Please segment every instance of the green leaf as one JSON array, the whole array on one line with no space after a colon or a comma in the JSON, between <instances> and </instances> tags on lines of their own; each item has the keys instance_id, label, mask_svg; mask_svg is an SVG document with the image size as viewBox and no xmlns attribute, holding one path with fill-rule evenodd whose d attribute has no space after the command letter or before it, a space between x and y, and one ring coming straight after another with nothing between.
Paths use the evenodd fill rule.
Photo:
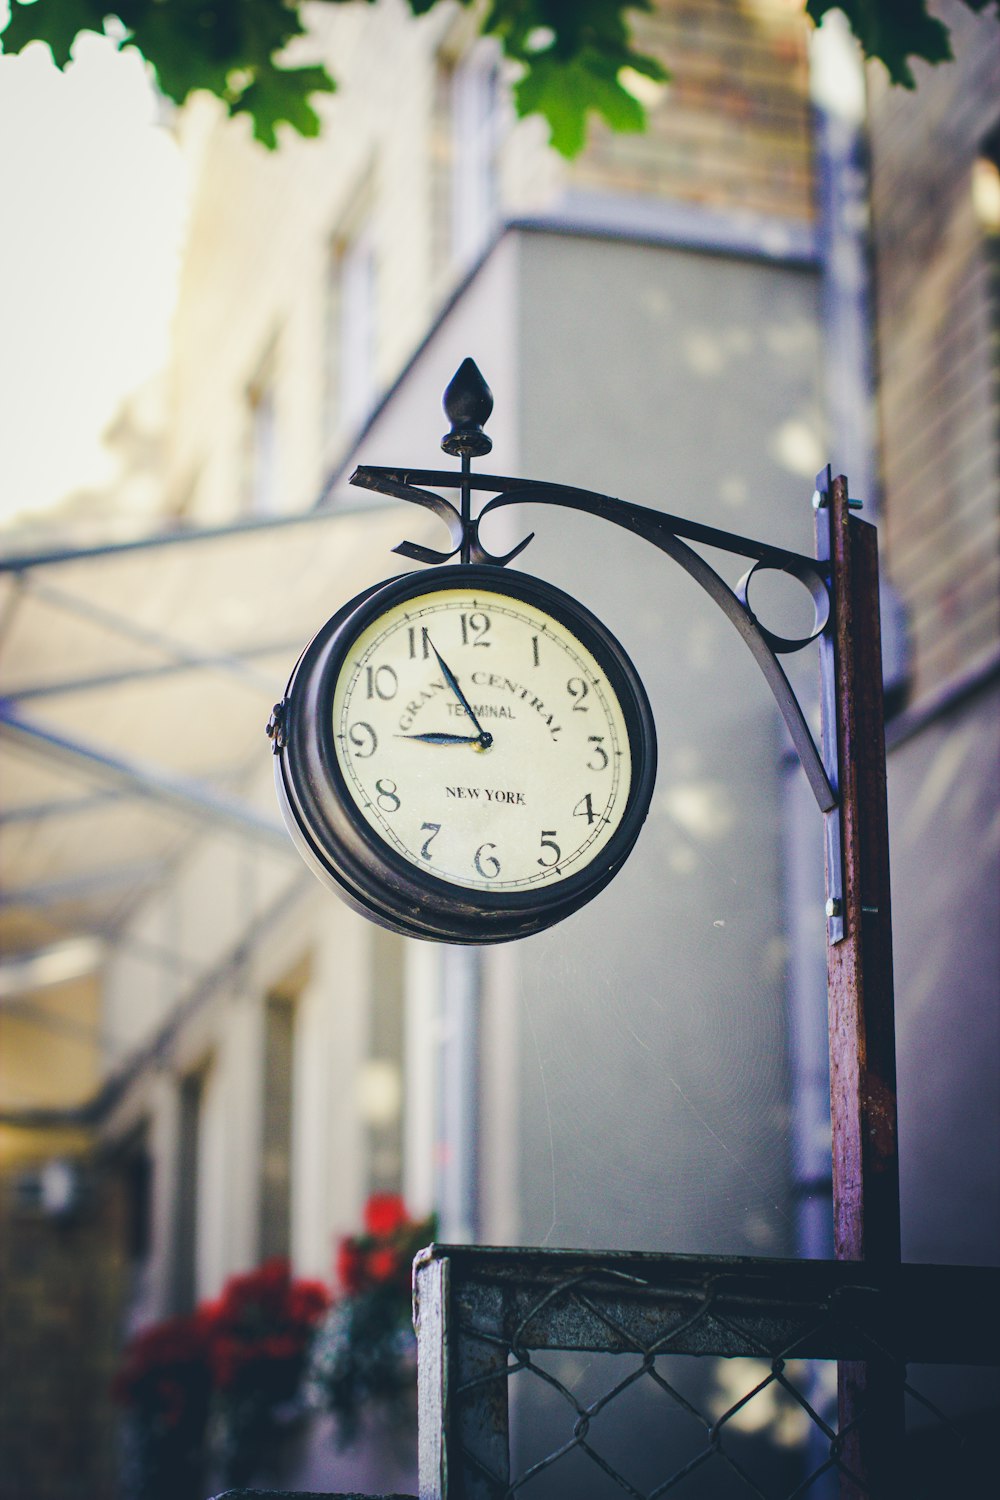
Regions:
<instances>
[{"instance_id":1,"label":"green leaf","mask_svg":"<svg viewBox=\"0 0 1000 1500\"><path fill-rule=\"evenodd\" d=\"M916 57L933 64L952 58L948 27L927 11L927 0L834 0L807 0L806 11L817 25L828 10L840 9L845 15L866 56L883 61L892 81L910 89L915 88L915 80L909 64L910 57Z\"/></svg>"},{"instance_id":2,"label":"green leaf","mask_svg":"<svg viewBox=\"0 0 1000 1500\"><path fill-rule=\"evenodd\" d=\"M48 45L56 65L63 69L70 60L73 41L82 30L103 34L105 16L110 12L107 0L50 0L37 0L31 4L25 4L20 0L11 0L11 15L0 37L5 55L17 54L32 41L40 41Z\"/></svg>"},{"instance_id":3,"label":"green leaf","mask_svg":"<svg viewBox=\"0 0 1000 1500\"><path fill-rule=\"evenodd\" d=\"M587 112L597 111L615 131L638 132L645 128L646 116L642 104L619 82L618 73L623 66L631 66L651 77L663 78L663 69L635 55L609 57L593 49L585 49L567 61L556 58L551 50L531 57L524 75L514 86L515 105L519 116L540 113L548 122L552 147L568 158L577 155L585 143Z\"/></svg>"},{"instance_id":4,"label":"green leaf","mask_svg":"<svg viewBox=\"0 0 1000 1500\"><path fill-rule=\"evenodd\" d=\"M521 64L524 72L512 91L518 115L541 114L548 122L552 146L567 158L577 155L585 143L587 112L596 111L617 131L642 131L647 119L641 103L620 83L618 74L626 67L661 82L668 76L659 60L632 50L626 10L651 9L650 0L547 0L493 0L483 22L483 31L500 39L506 55Z\"/></svg>"},{"instance_id":5,"label":"green leaf","mask_svg":"<svg viewBox=\"0 0 1000 1500\"><path fill-rule=\"evenodd\" d=\"M196 89L207 89L231 104L263 70L281 69L275 57L295 38L304 34L304 25L295 6L282 0L118 0L118 11L139 50L154 65L162 91L179 104ZM246 75L242 86L233 91L232 79L239 74Z\"/></svg>"},{"instance_id":6,"label":"green leaf","mask_svg":"<svg viewBox=\"0 0 1000 1500\"><path fill-rule=\"evenodd\" d=\"M415 16L421 16L428 13L439 4L439 0L408 0L411 11ZM477 0L458 0L459 4L466 8L475 3ZM343 0L334 0L334 3L343 3ZM374 0L368 0L368 3L374 3Z\"/></svg>"},{"instance_id":7,"label":"green leaf","mask_svg":"<svg viewBox=\"0 0 1000 1500\"><path fill-rule=\"evenodd\" d=\"M253 118L255 138L272 148L277 144L276 126L284 121L304 136L317 136L321 122L309 99L316 92L332 92L336 86L323 65L283 67L278 59L288 43L306 33L296 0L38 0L31 5L14 0L12 17L1 38L5 52L17 52L33 39L47 42L59 67L67 65L75 37L82 30L104 31L104 17L113 11L126 31L119 45L134 45L154 68L161 91L180 104L195 90L208 90L224 101L232 113L247 113Z\"/></svg>"},{"instance_id":8,"label":"green leaf","mask_svg":"<svg viewBox=\"0 0 1000 1500\"><path fill-rule=\"evenodd\" d=\"M309 101L309 96L317 92L334 92L336 84L321 64L286 69L273 66L259 67L253 80L230 105L230 114L248 113L252 117L254 137L271 150L278 144L275 126L285 122L304 137L316 137L321 129L321 119Z\"/></svg>"},{"instance_id":9,"label":"green leaf","mask_svg":"<svg viewBox=\"0 0 1000 1500\"><path fill-rule=\"evenodd\" d=\"M493 0L482 24L483 33L499 36L508 56L526 61L537 54L534 41L539 33L551 33L551 40L543 49L558 61L569 62L587 49L616 53L630 50L630 32L624 13L628 10L650 10L652 0Z\"/></svg>"},{"instance_id":10,"label":"green leaf","mask_svg":"<svg viewBox=\"0 0 1000 1500\"><path fill-rule=\"evenodd\" d=\"M305 33L300 0L25 0L11 0L11 17L0 38L4 53L17 53L34 40L46 42L60 68L69 62L75 37L82 31L103 32L106 16L117 16L126 32L119 45L134 45L154 68L162 91L179 104L194 90L206 89L223 99L232 112L251 114L257 139L273 147L278 123L284 122L305 135L316 135L320 120L309 101L312 93L332 91L335 83L322 65L283 68L279 58L289 42ZM570 157L584 145L588 112L597 111L615 131L643 130L645 111L618 79L625 67L661 82L669 76L657 59L633 51L627 12L653 10L652 0L489 0L479 29L498 38L507 57L519 63L524 71L513 91L519 114L540 113L548 122L554 147ZM817 23L830 8L843 9L867 56L881 58L894 81L913 88L912 57L935 63L952 56L946 27L928 11L927 0L807 0L806 10ZM973 13L1000 15L1000 0L962 0ZM407 0L410 12L418 17L435 9L442 0ZM359 4L364 0L320 0L326 5ZM457 0L466 9L479 0Z\"/></svg>"}]
</instances>

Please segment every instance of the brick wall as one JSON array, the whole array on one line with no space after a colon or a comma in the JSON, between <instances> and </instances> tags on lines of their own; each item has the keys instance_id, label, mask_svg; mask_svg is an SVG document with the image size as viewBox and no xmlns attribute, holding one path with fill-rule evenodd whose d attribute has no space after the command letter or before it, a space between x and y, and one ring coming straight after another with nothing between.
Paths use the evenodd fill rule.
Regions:
<instances>
[{"instance_id":1,"label":"brick wall","mask_svg":"<svg viewBox=\"0 0 1000 1500\"><path fill-rule=\"evenodd\" d=\"M0 1500L110 1500L114 1494L116 1414L108 1392L117 1359L124 1239L121 1198L114 1180L97 1176L89 1163L86 1140L28 1132L10 1149L13 1131L6 1131L0 1169ZM79 1211L63 1221L43 1214L26 1191L33 1171L52 1156L73 1157L81 1168L83 1189Z\"/></svg>"},{"instance_id":2,"label":"brick wall","mask_svg":"<svg viewBox=\"0 0 1000 1500\"><path fill-rule=\"evenodd\" d=\"M997 298L993 260L996 251L973 209L972 168L982 143L1000 118L1000 30L991 18L977 18L952 0L937 7L951 29L957 61L935 69L919 66L916 94L886 87L880 68L871 68L873 213L878 307L877 324L885 513L885 558L909 613L914 653L914 698L926 696L996 646L1000 623L998 541Z\"/></svg>"},{"instance_id":3,"label":"brick wall","mask_svg":"<svg viewBox=\"0 0 1000 1500\"><path fill-rule=\"evenodd\" d=\"M331 243L350 227L363 197L374 243L376 293L375 361L377 386L386 389L420 341L465 267L448 249L454 143L448 76L476 40L471 16L442 9L415 22L402 5L385 0L377 6L317 10L315 43L338 78L338 92L317 104L326 123L318 141L287 138L274 156L251 144L246 122L224 123L204 100L182 113L181 133L197 175L171 359L171 412L165 447L164 503L206 521L229 516L240 507L246 456L247 394L265 356L274 378L279 510L308 506L352 435L342 413L324 409L324 384L330 368L329 261ZM812 211L806 24L797 0L659 0L653 14L633 14L637 45L662 57L675 79L651 109L648 134L620 137L592 117L587 149L570 165L547 149L545 128L537 118L517 124L506 95L499 111L503 137L497 161L501 215L543 212L568 192L649 197L714 209L807 221Z\"/></svg>"},{"instance_id":4,"label":"brick wall","mask_svg":"<svg viewBox=\"0 0 1000 1500\"><path fill-rule=\"evenodd\" d=\"M643 135L617 135L598 123L592 125L588 148L571 173L574 185L598 190L640 193L722 209L806 220L812 217L811 153L807 46L809 26L800 7L781 0L660 0L653 14L632 13L636 46L661 58L673 78L662 98L650 110L650 129Z\"/></svg>"}]
</instances>

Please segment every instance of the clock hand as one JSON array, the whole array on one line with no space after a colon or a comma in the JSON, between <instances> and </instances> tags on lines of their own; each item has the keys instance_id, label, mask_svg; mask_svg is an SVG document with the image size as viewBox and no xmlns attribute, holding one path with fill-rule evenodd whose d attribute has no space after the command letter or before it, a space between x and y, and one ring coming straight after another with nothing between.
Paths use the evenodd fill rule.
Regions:
<instances>
[{"instance_id":1,"label":"clock hand","mask_svg":"<svg viewBox=\"0 0 1000 1500\"><path fill-rule=\"evenodd\" d=\"M427 640L433 651L447 683L455 694L477 731L477 735L474 742L478 743L483 750L487 749L493 742L493 736L483 729L458 683L457 679L440 654L428 635Z\"/></svg>"},{"instance_id":2,"label":"clock hand","mask_svg":"<svg viewBox=\"0 0 1000 1500\"><path fill-rule=\"evenodd\" d=\"M423 732L425 733L397 734L396 738L407 738L434 744L481 744L481 735L461 735L444 732Z\"/></svg>"}]
</instances>

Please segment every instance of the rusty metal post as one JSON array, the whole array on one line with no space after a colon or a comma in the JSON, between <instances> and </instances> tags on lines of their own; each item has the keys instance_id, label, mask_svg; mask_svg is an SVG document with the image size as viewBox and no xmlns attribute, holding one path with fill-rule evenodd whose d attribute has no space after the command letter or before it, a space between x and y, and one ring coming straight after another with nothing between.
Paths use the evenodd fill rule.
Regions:
<instances>
[{"instance_id":1,"label":"rusty metal post","mask_svg":"<svg viewBox=\"0 0 1000 1500\"><path fill-rule=\"evenodd\" d=\"M827 839L828 944L828 989L835 1253L838 1259L885 1265L900 1261L899 1184L896 1109L896 1078L886 773L876 530L850 514L846 478L831 479L828 470L818 483L817 552L830 563L833 612L826 649L832 652L832 679L823 695L824 714L834 713L839 777L839 839ZM901 1472L903 1427L902 1375L899 1369L876 1360L838 1366L843 1500L864 1500L893 1494ZM839 841L842 870L830 868Z\"/></svg>"}]
</instances>

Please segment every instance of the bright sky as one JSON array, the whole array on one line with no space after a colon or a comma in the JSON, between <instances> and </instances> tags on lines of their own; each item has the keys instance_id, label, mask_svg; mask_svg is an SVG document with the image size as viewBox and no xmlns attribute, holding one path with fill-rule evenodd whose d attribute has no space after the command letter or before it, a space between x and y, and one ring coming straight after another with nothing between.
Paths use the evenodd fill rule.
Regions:
<instances>
[{"instance_id":1,"label":"bright sky","mask_svg":"<svg viewBox=\"0 0 1000 1500\"><path fill-rule=\"evenodd\" d=\"M76 43L73 63L64 74L54 68L48 49L37 43L17 57L0 56L0 522L50 505L77 488L99 485L115 472L100 437L125 395L154 374L165 356L182 236L185 175L181 156L169 132L156 124L157 104L143 63L133 51L119 54L107 40L87 34ZM7 6L0 0L0 25L6 24Z\"/></svg>"}]
</instances>

